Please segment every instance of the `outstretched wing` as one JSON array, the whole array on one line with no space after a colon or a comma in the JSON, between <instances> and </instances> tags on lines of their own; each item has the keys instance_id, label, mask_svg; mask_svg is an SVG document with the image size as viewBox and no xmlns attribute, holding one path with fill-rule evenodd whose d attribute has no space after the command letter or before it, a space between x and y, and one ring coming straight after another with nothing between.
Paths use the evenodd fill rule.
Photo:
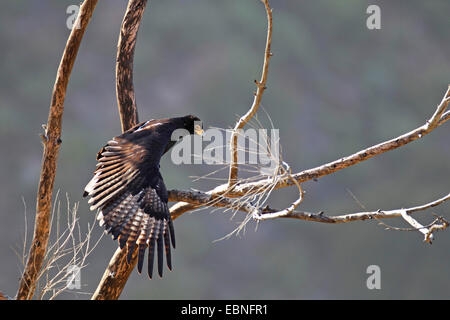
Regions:
<instances>
[{"instance_id":1,"label":"outstretched wing","mask_svg":"<svg viewBox=\"0 0 450 320\"><path fill-rule=\"evenodd\" d=\"M159 161L153 161L155 158L145 144L133 142L133 140L119 135L108 142L97 155L97 168L92 179L85 188L84 196L90 195L91 210L100 209L98 216L101 225L105 225L106 231L112 235L114 239L119 239L120 248L127 246L128 253L126 258L129 262L135 249L138 248L138 270L141 274L146 247L149 247L148 264L148 274L152 278L155 247L158 255L158 273L162 277L163 269L163 253L165 249L168 268L172 270L170 244L175 248L175 239L174 230L168 207L168 194L159 170Z\"/></svg>"}]
</instances>

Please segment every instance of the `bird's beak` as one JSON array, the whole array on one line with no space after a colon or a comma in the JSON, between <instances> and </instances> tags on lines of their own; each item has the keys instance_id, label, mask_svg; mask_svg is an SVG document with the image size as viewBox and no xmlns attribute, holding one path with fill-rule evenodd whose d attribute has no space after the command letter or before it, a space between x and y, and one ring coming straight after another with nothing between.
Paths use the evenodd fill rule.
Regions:
<instances>
[{"instance_id":1,"label":"bird's beak","mask_svg":"<svg viewBox=\"0 0 450 320\"><path fill-rule=\"evenodd\" d=\"M201 127L200 125L196 125L195 124L194 129L195 134L202 136L204 132L204 131Z\"/></svg>"}]
</instances>

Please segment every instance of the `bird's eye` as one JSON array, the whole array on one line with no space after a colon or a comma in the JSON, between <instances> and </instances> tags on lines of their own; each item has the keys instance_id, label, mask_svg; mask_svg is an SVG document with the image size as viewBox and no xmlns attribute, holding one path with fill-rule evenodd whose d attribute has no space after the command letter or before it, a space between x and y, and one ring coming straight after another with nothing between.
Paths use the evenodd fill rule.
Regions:
<instances>
[{"instance_id":1,"label":"bird's eye","mask_svg":"<svg viewBox=\"0 0 450 320\"><path fill-rule=\"evenodd\" d=\"M195 134L199 135L203 135L204 131L201 127L201 126L197 124L194 126L194 130Z\"/></svg>"}]
</instances>

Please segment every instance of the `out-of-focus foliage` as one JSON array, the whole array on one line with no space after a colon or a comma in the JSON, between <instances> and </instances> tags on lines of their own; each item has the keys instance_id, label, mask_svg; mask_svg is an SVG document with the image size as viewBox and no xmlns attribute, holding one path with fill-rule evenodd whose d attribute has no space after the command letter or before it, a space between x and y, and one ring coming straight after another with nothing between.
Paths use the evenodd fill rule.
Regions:
<instances>
[{"instance_id":1,"label":"out-of-focus foliage","mask_svg":"<svg viewBox=\"0 0 450 320\"><path fill-rule=\"evenodd\" d=\"M273 0L274 16L273 53L263 105L280 131L284 158L297 171L324 163L408 131L424 123L441 99L450 81L449 2L445 0L421 1L373 1L381 7L381 30L366 29L366 1L311 0L307 1ZM424 244L419 233L387 231L375 221L335 225L283 220L261 223L255 233L252 223L244 235L213 243L236 227L242 216L230 221L230 214L205 210L183 216L175 222L178 246L174 253L174 271L166 273L163 279L150 280L134 271L121 298L154 299L269 298L449 298L450 234L439 233L433 245ZM258 0L179 0L165 1L151 0L148 5L139 34L135 60L135 89L141 120L192 113L202 118L206 126L227 128L251 105L254 79L259 78L266 32L266 20L263 7ZM2 147L0 173L0 258L0 290L13 296L22 270L12 248L21 247L24 225L24 208L21 197L26 201L30 236L42 151L39 135L47 119L50 96L58 63L68 36L66 8L74 1L15 1L0 2L0 34L2 57L0 61L0 143ZM83 223L93 222L93 216L81 194L95 166L95 154L105 141L120 132L115 93L114 72L117 40L126 0L109 0L99 2L82 44L68 88L63 125L62 144L55 187L79 203ZM318 181L305 184L306 196L303 206L305 210L341 213L361 210L349 190L369 209L389 209L416 205L433 200L449 192L450 160L450 128L448 124L421 140ZM168 188L194 188L206 190L215 182L191 182L190 176L204 174L215 169L207 166L174 166L167 157L161 167ZM106 236L82 272L83 291L93 292L117 245ZM380 265L382 290L366 289L366 267L373 264ZM276 207L290 204L297 194L294 188L274 192L271 204ZM450 205L446 204L416 216L423 222L431 221L431 212L448 216ZM389 225L405 226L400 220L388 220ZM83 298L87 296L67 294L65 298Z\"/></svg>"}]
</instances>

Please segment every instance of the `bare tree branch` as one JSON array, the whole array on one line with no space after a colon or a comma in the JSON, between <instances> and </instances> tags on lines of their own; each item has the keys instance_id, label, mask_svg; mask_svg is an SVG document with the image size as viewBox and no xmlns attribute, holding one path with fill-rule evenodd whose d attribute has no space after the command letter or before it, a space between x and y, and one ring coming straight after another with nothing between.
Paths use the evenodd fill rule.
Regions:
<instances>
[{"instance_id":1,"label":"bare tree branch","mask_svg":"<svg viewBox=\"0 0 450 320\"><path fill-rule=\"evenodd\" d=\"M368 220L401 217L401 211L406 210L407 214L410 214L437 206L449 200L450 200L450 193L445 196L429 203L422 205L405 209L398 209L386 211L379 210L373 211L367 211L333 216L325 215L322 211L315 213L295 210L281 217L285 218L290 218L315 222L334 224ZM187 191L171 190L169 193L169 198L175 198L181 201L190 201L190 203L180 201L180 205L186 203L191 206L191 210L200 207L206 206L222 208L233 208L235 205L231 198L220 198L215 201L211 201L211 197L209 194L197 191ZM245 202L241 207L235 208L248 214L252 214L258 209ZM283 210L267 207L261 209L261 215L272 214ZM182 215L178 211L179 206L175 205L171 207L172 218L176 218Z\"/></svg>"},{"instance_id":2,"label":"bare tree branch","mask_svg":"<svg viewBox=\"0 0 450 320\"><path fill-rule=\"evenodd\" d=\"M311 213L296 211L292 212L290 215L286 215L285 218L291 218L310 221L328 223L343 223L375 219L379 219L401 217L403 212L410 215L416 212L423 211L441 204L449 200L450 200L450 193L447 195L429 203L419 206L408 208L407 209L383 210L360 212L342 215L332 216L327 216L322 213L324 212L315 213ZM263 213L274 211L277 209L266 208Z\"/></svg>"},{"instance_id":3,"label":"bare tree branch","mask_svg":"<svg viewBox=\"0 0 450 320\"><path fill-rule=\"evenodd\" d=\"M143 15L146 6L147 0L129 0L127 8L122 23L118 44L116 71L116 92L121 123L123 132L134 126L139 122L138 118L133 81L133 68L135 47L139 28Z\"/></svg>"},{"instance_id":4,"label":"bare tree branch","mask_svg":"<svg viewBox=\"0 0 450 320\"><path fill-rule=\"evenodd\" d=\"M269 5L268 0L261 0L265 7L267 15L267 36L266 43L262 73L260 81L254 80L257 88L252 106L246 114L239 119L235 126L231 137L230 144L231 159L229 175L228 186L230 189L237 182L238 172L238 152L237 145L239 132L256 113L260 105L262 97L266 87L270 57L272 56L271 50L272 32L272 10Z\"/></svg>"},{"instance_id":5,"label":"bare tree branch","mask_svg":"<svg viewBox=\"0 0 450 320\"><path fill-rule=\"evenodd\" d=\"M32 299L35 291L36 280L42 265L47 247L49 235L49 228L52 194L61 139L61 126L64 107L64 103L66 91L70 76L78 51L83 36L97 3L97 0L85 0L81 6L77 20L74 27L71 32L65 47L64 52L58 70L52 94L48 122L44 127L45 131L42 137L44 147L41 172L37 196L35 224L34 234L30 249L26 266L20 282L17 294L17 299L21 300L26 299Z\"/></svg>"},{"instance_id":6,"label":"bare tree branch","mask_svg":"<svg viewBox=\"0 0 450 320\"><path fill-rule=\"evenodd\" d=\"M414 130L395 138L364 149L353 154L311 169L305 170L292 175L297 182L301 183L328 175L367 160L375 156L400 147L421 138L446 122L450 117L445 111L450 100L450 86L449 86L441 102L436 109L432 117L423 125ZM169 201L183 201L172 206L171 211L173 216L178 216L195 208L195 205L204 205L216 199L225 193L227 197L239 197L249 193L256 192L262 188L269 186L272 182L266 179L263 179L253 182L238 184L230 191L227 184L223 184L205 193L208 196L200 198L205 202L199 203L199 196L193 193L191 197L186 197L178 198L177 195L183 194L184 197L187 193L179 193L177 189L169 192ZM273 189L277 189L294 185L292 180L287 176L278 180Z\"/></svg>"},{"instance_id":7,"label":"bare tree branch","mask_svg":"<svg viewBox=\"0 0 450 320\"><path fill-rule=\"evenodd\" d=\"M127 281L137 262L137 249L133 254L133 255L129 265L127 262L126 248L124 251L118 247L115 252L108 265L96 290L90 300L117 300L120 296Z\"/></svg>"},{"instance_id":8,"label":"bare tree branch","mask_svg":"<svg viewBox=\"0 0 450 320\"><path fill-rule=\"evenodd\" d=\"M143 15L146 6L147 0L129 0L122 24L119 39L117 56L116 75L116 88L122 131L125 131L137 124L138 120L138 115L134 92L133 79L133 66L135 47L139 28ZM135 251L129 265L127 262L126 255L126 250L117 249L107 267L101 280L95 292L91 298L93 300L114 300L118 299L129 277L137 262L137 251Z\"/></svg>"}]
</instances>

